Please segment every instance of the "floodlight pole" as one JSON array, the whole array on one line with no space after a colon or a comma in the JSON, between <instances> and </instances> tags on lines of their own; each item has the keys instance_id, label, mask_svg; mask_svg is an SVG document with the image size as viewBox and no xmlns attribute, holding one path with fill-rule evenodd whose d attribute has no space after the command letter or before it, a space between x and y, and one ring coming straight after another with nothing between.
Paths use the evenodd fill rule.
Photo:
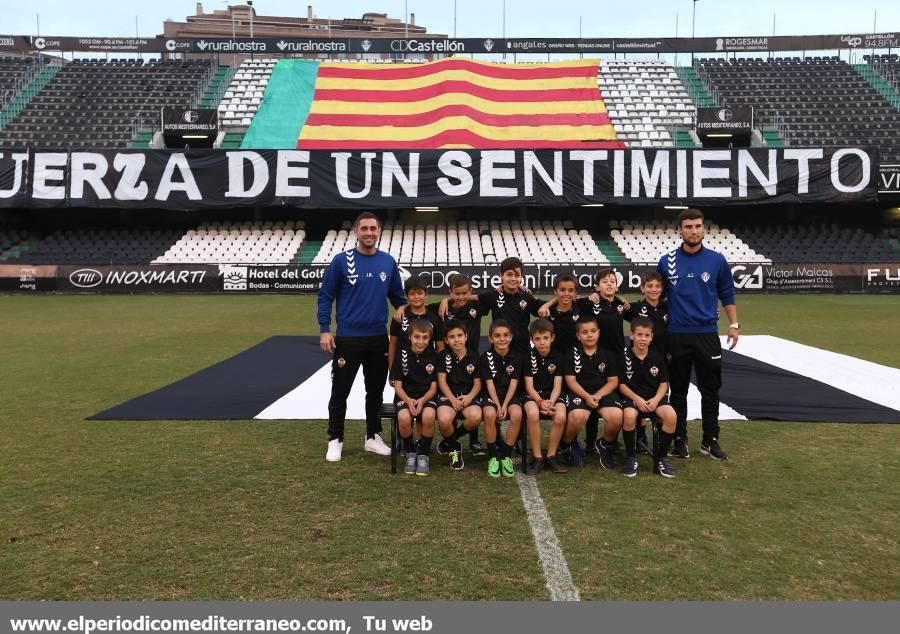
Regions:
<instances>
[{"instance_id":1,"label":"floodlight pole","mask_svg":"<svg viewBox=\"0 0 900 634\"><path fill-rule=\"evenodd\" d=\"M699 0L693 0L692 9L692 30L691 35L692 41L691 45L692 49L691 61L693 67L694 56L694 52L695 44L693 40L695 39L696 13L696 5Z\"/></svg>"}]
</instances>

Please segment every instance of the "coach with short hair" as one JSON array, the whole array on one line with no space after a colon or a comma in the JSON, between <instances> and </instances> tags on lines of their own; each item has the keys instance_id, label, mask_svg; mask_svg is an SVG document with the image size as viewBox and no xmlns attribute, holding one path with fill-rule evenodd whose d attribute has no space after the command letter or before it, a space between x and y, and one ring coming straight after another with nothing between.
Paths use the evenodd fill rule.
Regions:
<instances>
[{"instance_id":1,"label":"coach with short hair","mask_svg":"<svg viewBox=\"0 0 900 634\"><path fill-rule=\"evenodd\" d=\"M387 298L395 308L407 303L397 262L389 253L377 249L382 227L381 218L370 212L363 212L354 221L354 231L357 238L356 247L335 256L326 272L318 296L318 320L320 327L320 348L332 355L332 386L329 409L327 462L337 462L341 460L348 397L359 368L362 364L366 393L365 404L367 433L363 449L381 455L389 455L391 451L381 438L381 423L379 415L388 372ZM332 303L336 303L337 335L333 338L330 331Z\"/></svg>"},{"instance_id":2,"label":"coach with short hair","mask_svg":"<svg viewBox=\"0 0 900 634\"><path fill-rule=\"evenodd\" d=\"M673 455L689 458L687 435L687 398L692 369L696 371L698 389L701 395L701 407L703 436L700 448L701 453L717 460L727 459L727 455L719 446L719 392L721 385L722 348L718 334L718 301L722 303L729 322L727 341L731 349L737 344L739 333L733 279L728 262L722 254L703 246L704 230L704 215L699 209L686 209L678 215L678 227L683 241L680 247L662 256L657 269L666 281L666 294L668 301L668 343L670 358L671 403L678 414Z\"/></svg>"}]
</instances>

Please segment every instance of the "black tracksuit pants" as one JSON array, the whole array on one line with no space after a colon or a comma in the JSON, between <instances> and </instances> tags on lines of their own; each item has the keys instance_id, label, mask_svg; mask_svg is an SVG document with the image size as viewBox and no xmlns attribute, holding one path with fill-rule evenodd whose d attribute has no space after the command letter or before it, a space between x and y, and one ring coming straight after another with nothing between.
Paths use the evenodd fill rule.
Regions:
<instances>
[{"instance_id":1,"label":"black tracksuit pants","mask_svg":"<svg viewBox=\"0 0 900 634\"><path fill-rule=\"evenodd\" d=\"M332 390L328 407L329 413L328 433L329 439L339 438L343 442L344 428L347 406L347 400L360 365L363 369L366 396L365 402L367 438L382 431L381 421L379 415L383 400L383 393L388 373L388 340L386 335L370 337L336 337L332 363Z\"/></svg>"},{"instance_id":2,"label":"black tracksuit pants","mask_svg":"<svg viewBox=\"0 0 900 634\"><path fill-rule=\"evenodd\" d=\"M690 334L683 334L668 332L667 343L670 355L669 368L671 391L670 401L677 414L676 439L687 440L687 396L693 368L696 374L698 388L701 395L701 405L703 440L704 444L719 436L719 392L722 382L721 378L722 350L718 335L714 333Z\"/></svg>"}]
</instances>

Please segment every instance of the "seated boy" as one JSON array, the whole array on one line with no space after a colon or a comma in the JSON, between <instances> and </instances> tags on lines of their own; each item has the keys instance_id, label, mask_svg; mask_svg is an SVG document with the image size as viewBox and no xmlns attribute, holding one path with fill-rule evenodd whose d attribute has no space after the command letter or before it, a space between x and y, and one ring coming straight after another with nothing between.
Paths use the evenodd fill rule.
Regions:
<instances>
[{"instance_id":1,"label":"seated boy","mask_svg":"<svg viewBox=\"0 0 900 634\"><path fill-rule=\"evenodd\" d=\"M605 469L614 469L613 447L623 422L620 398L617 392L619 383L616 356L599 346L599 330L594 315L587 314L579 317L576 323L576 337L580 343L567 353L565 373L568 390L568 417L564 440L571 445L569 451L570 462L574 467L583 464L584 454L577 441L577 434L594 411L604 420L603 438L600 442L600 466Z\"/></svg>"},{"instance_id":2,"label":"seated boy","mask_svg":"<svg viewBox=\"0 0 900 634\"><path fill-rule=\"evenodd\" d=\"M414 320L410 325L409 331L410 345L398 349L395 362L390 371L390 378L396 393L396 402L399 431L406 453L405 474L426 476L430 474L429 457L434 430L437 387L437 354L431 347L433 324L424 320ZM421 423L420 436L417 447L413 440L413 419Z\"/></svg>"},{"instance_id":3,"label":"seated boy","mask_svg":"<svg viewBox=\"0 0 900 634\"><path fill-rule=\"evenodd\" d=\"M526 470L527 475L539 475L545 466L554 473L564 473L568 470L559 464L556 456L566 423L566 408L565 401L562 397L564 368L562 355L557 350L554 344L555 336L553 323L546 319L538 319L530 325L531 340L533 344L525 370L524 380L526 397L524 408L533 457ZM542 456L540 418L546 418L552 420L546 460Z\"/></svg>"},{"instance_id":4,"label":"seated boy","mask_svg":"<svg viewBox=\"0 0 900 634\"><path fill-rule=\"evenodd\" d=\"M467 346L467 334L465 325L461 321L455 320L448 323L445 336L447 345L441 357L441 362L438 368L438 384L440 395L438 399L437 418L440 432L447 444L451 469L462 470L464 466L461 449L458 438L477 430L482 420L482 412L478 399L482 386L479 367L479 359ZM459 429L455 428L455 421L459 416L463 416L463 425Z\"/></svg>"},{"instance_id":5,"label":"seated boy","mask_svg":"<svg viewBox=\"0 0 900 634\"><path fill-rule=\"evenodd\" d=\"M636 427L639 418L655 415L660 421L662 430L654 448L654 472L668 478L676 478L676 473L666 457L676 426L676 412L668 402L668 375L665 360L658 352L652 349L653 322L647 317L634 317L631 322L631 335L632 347L625 350L623 366L620 370L620 391L624 399L623 404L624 413L623 434L626 452L623 474L627 477L633 477L637 474L636 443Z\"/></svg>"},{"instance_id":6,"label":"seated boy","mask_svg":"<svg viewBox=\"0 0 900 634\"><path fill-rule=\"evenodd\" d=\"M513 337L511 326L507 321L499 319L492 322L489 329L489 340L492 347L481 356L481 369L484 382L481 403L485 425L485 436L488 443L488 476L493 477L514 477L514 469L511 457L512 450L521 429L522 413L521 401L518 392L522 368L522 357L510 348ZM498 442L498 432L501 421L509 418L509 423L505 441Z\"/></svg>"}]
</instances>

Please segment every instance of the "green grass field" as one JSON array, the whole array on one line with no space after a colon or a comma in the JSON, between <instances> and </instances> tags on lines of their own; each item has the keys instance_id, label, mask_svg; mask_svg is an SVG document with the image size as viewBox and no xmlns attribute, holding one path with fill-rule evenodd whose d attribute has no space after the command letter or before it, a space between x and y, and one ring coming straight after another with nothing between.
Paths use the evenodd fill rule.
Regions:
<instances>
[{"instance_id":1,"label":"green grass field","mask_svg":"<svg viewBox=\"0 0 900 634\"><path fill-rule=\"evenodd\" d=\"M349 423L343 463L326 465L324 422L93 422L85 417L195 372L276 334L315 334L314 297L146 296L3 296L0 301L3 361L0 365L0 599L100 600L314 599L539 600L549 597L516 481L487 479L484 458L469 459L463 472L449 472L442 457L433 458L434 474L428 479L389 475L387 459L362 454L363 425ZM721 464L696 456L678 463L679 479L667 481L651 476L646 459L636 480L600 471L595 464L564 476L543 475L537 481L577 587L583 599L900 599L900 549L897 526L900 509L900 426L725 422L722 442L733 458ZM771 334L896 367L900 366L899 298L883 296L758 296L739 298L743 334Z\"/></svg>"}]
</instances>

